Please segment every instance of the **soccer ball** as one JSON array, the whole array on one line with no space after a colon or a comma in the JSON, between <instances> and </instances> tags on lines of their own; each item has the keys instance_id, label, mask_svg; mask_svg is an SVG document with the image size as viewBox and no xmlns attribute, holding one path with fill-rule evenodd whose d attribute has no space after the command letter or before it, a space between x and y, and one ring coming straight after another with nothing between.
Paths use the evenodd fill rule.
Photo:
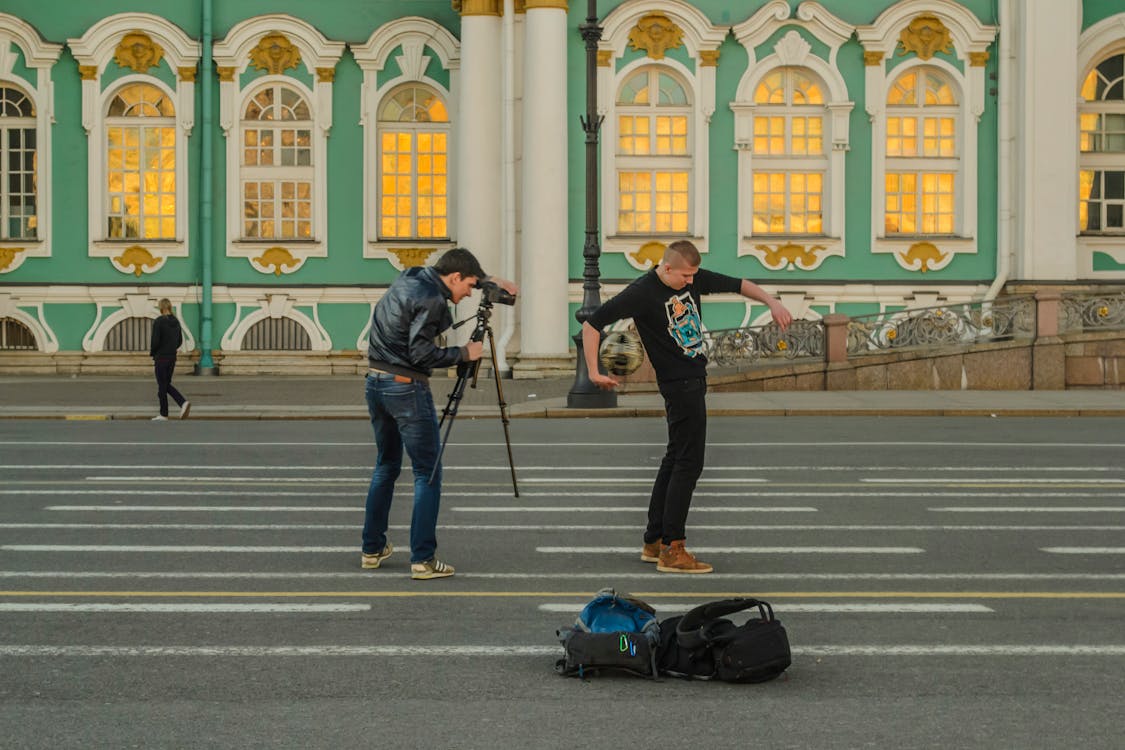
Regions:
<instances>
[{"instance_id":1,"label":"soccer ball","mask_svg":"<svg viewBox=\"0 0 1125 750\"><path fill-rule=\"evenodd\" d=\"M642 364L644 357L644 350L638 334L632 330L610 331L604 338L599 351L600 363L605 370L613 375L626 376L635 372Z\"/></svg>"}]
</instances>

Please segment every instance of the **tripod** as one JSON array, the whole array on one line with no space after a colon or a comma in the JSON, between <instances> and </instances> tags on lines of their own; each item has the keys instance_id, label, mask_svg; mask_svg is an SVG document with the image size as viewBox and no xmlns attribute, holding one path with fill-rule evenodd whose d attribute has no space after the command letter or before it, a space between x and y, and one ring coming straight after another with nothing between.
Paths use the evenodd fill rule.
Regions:
<instances>
[{"instance_id":1,"label":"tripod","mask_svg":"<svg viewBox=\"0 0 1125 750\"><path fill-rule=\"evenodd\" d=\"M471 378L471 387L476 388L481 362L481 358L471 362L463 362L457 365L458 378L450 394L439 424L439 432L448 421L434 468L429 481L432 484L439 468L466 385ZM484 295L476 314L476 325L470 337L470 341L479 342L487 337L492 361L496 362L496 348L492 329L489 323L492 312L492 301ZM519 494L509 433L509 420L500 377L494 370L498 402L511 474L514 497L519 497ZM453 328L468 321L468 319L457 324Z\"/></svg>"}]
</instances>

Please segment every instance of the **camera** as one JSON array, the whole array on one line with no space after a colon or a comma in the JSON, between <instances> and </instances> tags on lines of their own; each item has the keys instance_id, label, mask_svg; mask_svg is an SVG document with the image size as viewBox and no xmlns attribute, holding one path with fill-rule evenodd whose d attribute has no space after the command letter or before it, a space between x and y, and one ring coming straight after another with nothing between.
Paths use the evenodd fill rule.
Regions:
<instances>
[{"instance_id":1,"label":"camera","mask_svg":"<svg viewBox=\"0 0 1125 750\"><path fill-rule=\"evenodd\" d=\"M486 280L479 280L476 286L482 292L482 302L486 302L491 305L496 303L509 306L513 306L516 302L517 296L505 290L494 282Z\"/></svg>"}]
</instances>

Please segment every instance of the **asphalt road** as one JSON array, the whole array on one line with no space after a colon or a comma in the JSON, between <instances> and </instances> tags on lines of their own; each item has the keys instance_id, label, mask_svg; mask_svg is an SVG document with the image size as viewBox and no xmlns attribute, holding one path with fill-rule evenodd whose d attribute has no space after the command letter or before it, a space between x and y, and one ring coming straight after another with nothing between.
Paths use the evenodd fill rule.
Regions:
<instances>
[{"instance_id":1,"label":"asphalt road","mask_svg":"<svg viewBox=\"0 0 1125 750\"><path fill-rule=\"evenodd\" d=\"M378 572L359 569L359 528L373 448L364 422L108 422L0 421L0 744L4 747L222 747L525 748L625 747L932 748L1120 748L1125 731L1125 419L792 418L712 418L706 470L689 517L689 547L717 568L711 576L669 576L638 560L648 489L662 450L663 422L656 420L519 420L511 425L521 497L514 498L499 422L459 418L447 453L439 555L459 568L452 579L418 582L408 578L409 471L401 480L390 535L398 549ZM781 680L748 686L604 676L584 681L554 675L555 629L570 622L592 593L605 585L640 595L666 616L712 599L748 593L770 600L789 632L795 663Z\"/></svg>"}]
</instances>

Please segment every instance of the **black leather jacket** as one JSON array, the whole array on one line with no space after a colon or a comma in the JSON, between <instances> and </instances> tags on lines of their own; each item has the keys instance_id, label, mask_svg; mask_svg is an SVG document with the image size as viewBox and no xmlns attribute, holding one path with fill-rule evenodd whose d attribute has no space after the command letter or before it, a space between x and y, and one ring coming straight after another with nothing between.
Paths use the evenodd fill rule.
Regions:
<instances>
[{"instance_id":1,"label":"black leather jacket","mask_svg":"<svg viewBox=\"0 0 1125 750\"><path fill-rule=\"evenodd\" d=\"M462 347L438 347L435 342L438 335L452 325L453 320L447 303L451 298L451 292L431 266L408 268L394 281L374 308L368 344L368 356L370 367L424 380L437 368L450 367L464 360L465 354Z\"/></svg>"}]
</instances>

